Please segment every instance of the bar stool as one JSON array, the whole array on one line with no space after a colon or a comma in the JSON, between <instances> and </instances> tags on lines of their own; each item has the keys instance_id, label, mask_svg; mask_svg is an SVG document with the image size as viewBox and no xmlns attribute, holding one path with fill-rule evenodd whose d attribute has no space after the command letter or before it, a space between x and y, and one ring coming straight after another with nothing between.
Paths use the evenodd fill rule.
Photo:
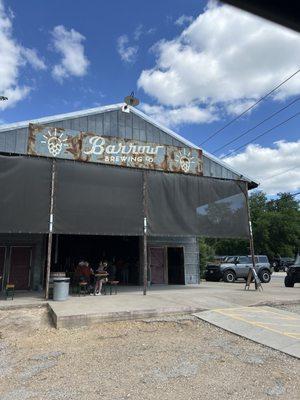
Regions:
<instances>
[{"instance_id":1,"label":"bar stool","mask_svg":"<svg viewBox=\"0 0 300 400\"><path fill-rule=\"evenodd\" d=\"M7 297L11 297L11 300L15 299L14 298L14 293L15 285L13 284L7 284L5 288L6 301L9 298Z\"/></svg>"},{"instance_id":2,"label":"bar stool","mask_svg":"<svg viewBox=\"0 0 300 400\"><path fill-rule=\"evenodd\" d=\"M88 283L84 281L82 281L78 283L78 295L80 296L81 294L86 295L88 294L88 289L87 291Z\"/></svg>"},{"instance_id":3,"label":"bar stool","mask_svg":"<svg viewBox=\"0 0 300 400\"><path fill-rule=\"evenodd\" d=\"M103 289L105 296L106 294L106 290L109 286L109 290L111 296L113 292L113 290L116 295L117 293L117 286L119 283L119 281L111 280L113 281L109 281L104 284L103 285Z\"/></svg>"}]
</instances>

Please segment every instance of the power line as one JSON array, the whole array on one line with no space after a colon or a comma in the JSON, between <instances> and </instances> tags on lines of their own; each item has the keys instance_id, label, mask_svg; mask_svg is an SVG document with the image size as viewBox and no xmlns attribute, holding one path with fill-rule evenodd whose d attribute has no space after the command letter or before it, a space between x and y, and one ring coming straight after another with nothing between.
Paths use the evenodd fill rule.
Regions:
<instances>
[{"instance_id":1,"label":"power line","mask_svg":"<svg viewBox=\"0 0 300 400\"><path fill-rule=\"evenodd\" d=\"M300 72L300 69L299 69L291 75L274 88L269 92L267 94L260 98L254 103L240 114L230 121L225 125L212 134L206 139L202 142L200 143L200 147L201 146L210 140L214 137L219 133L229 126L238 119L249 111L266 98L284 84Z\"/></svg>"},{"instance_id":2,"label":"power line","mask_svg":"<svg viewBox=\"0 0 300 400\"><path fill-rule=\"evenodd\" d=\"M255 137L251 140L242 145L235 149L220 157L220 159L222 159L237 151L251 143L257 139L261 138L261 137L275 129L280 126L281 126L286 123L300 114L300 112L297 112L297 113L293 115L287 119L269 129L265 131L259 135Z\"/></svg>"},{"instance_id":3,"label":"power line","mask_svg":"<svg viewBox=\"0 0 300 400\"><path fill-rule=\"evenodd\" d=\"M271 176L269 176L262 180L262 182L266 182L265 181L281 175L285 174L298 168L300 168L300 165L299 167L298 165L294 167L289 169L277 174L275 174Z\"/></svg>"},{"instance_id":4,"label":"power line","mask_svg":"<svg viewBox=\"0 0 300 400\"><path fill-rule=\"evenodd\" d=\"M300 97L299 97L295 99L290 103L284 107L278 110L272 114L268 117L263 120L253 127L247 130L235 138L221 146L212 152L214 154L224 148L231 144L255 129L261 125L265 122L269 120L284 110L291 106L295 103L300 100Z\"/></svg>"}]
</instances>

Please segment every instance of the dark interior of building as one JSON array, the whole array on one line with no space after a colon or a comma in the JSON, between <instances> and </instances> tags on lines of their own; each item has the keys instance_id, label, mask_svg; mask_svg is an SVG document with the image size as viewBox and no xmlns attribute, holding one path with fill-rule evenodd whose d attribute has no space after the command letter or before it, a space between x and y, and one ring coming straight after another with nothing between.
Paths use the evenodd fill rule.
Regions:
<instances>
[{"instance_id":1,"label":"dark interior of building","mask_svg":"<svg viewBox=\"0 0 300 400\"><path fill-rule=\"evenodd\" d=\"M168 265L168 283L171 284L185 284L184 269L184 255L183 248L181 247L168 247L167 253Z\"/></svg>"},{"instance_id":2,"label":"dark interior of building","mask_svg":"<svg viewBox=\"0 0 300 400\"><path fill-rule=\"evenodd\" d=\"M130 284L135 285L139 284L139 238L126 236L105 236L83 235L54 235L53 242L53 248L52 253L53 257L51 269L52 272L59 271L65 271L71 278L76 267L80 261L88 261L92 269L95 271L101 261L107 261L109 265L115 264L115 279L119 280L121 284Z\"/></svg>"}]
</instances>

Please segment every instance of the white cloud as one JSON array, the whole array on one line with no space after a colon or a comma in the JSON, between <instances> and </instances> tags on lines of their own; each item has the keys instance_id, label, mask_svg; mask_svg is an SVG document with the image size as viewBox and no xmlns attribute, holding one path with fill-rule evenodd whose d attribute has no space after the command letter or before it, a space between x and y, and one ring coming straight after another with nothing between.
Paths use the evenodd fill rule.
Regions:
<instances>
[{"instance_id":1,"label":"white cloud","mask_svg":"<svg viewBox=\"0 0 300 400\"><path fill-rule=\"evenodd\" d=\"M213 109L202 109L196 106L188 106L176 108L170 108L162 106L151 105L143 103L139 106L145 113L153 118L158 122L164 125L170 127L174 127L186 123L205 123L214 121L216 119Z\"/></svg>"},{"instance_id":2,"label":"white cloud","mask_svg":"<svg viewBox=\"0 0 300 400\"><path fill-rule=\"evenodd\" d=\"M226 109L227 113L234 116L238 115L242 113L252 106L255 102L255 99L251 99L253 100L239 100L231 102L228 102L226 105ZM250 111L249 109L249 113L253 111L256 107L253 107Z\"/></svg>"},{"instance_id":3,"label":"white cloud","mask_svg":"<svg viewBox=\"0 0 300 400\"><path fill-rule=\"evenodd\" d=\"M129 39L127 35L121 35L117 40L117 50L122 60L123 61L127 63L134 63L136 60L138 50L138 46L133 46L129 45Z\"/></svg>"},{"instance_id":4,"label":"white cloud","mask_svg":"<svg viewBox=\"0 0 300 400\"><path fill-rule=\"evenodd\" d=\"M90 63L84 52L83 42L86 38L74 29L67 30L62 24L54 28L52 32L53 45L55 50L62 56L60 63L55 65L52 70L52 74L54 78L61 82L66 78L73 76L79 77L84 76L87 72L88 67Z\"/></svg>"},{"instance_id":5,"label":"white cloud","mask_svg":"<svg viewBox=\"0 0 300 400\"><path fill-rule=\"evenodd\" d=\"M191 16L181 15L175 22L176 25L181 26L185 25L192 22L194 18L192 17L194 16Z\"/></svg>"},{"instance_id":6,"label":"white cloud","mask_svg":"<svg viewBox=\"0 0 300 400\"><path fill-rule=\"evenodd\" d=\"M156 63L152 69L143 70L138 81L138 86L160 103L168 106L179 107L191 104L206 104L209 108L212 104L220 108L220 113L225 109L229 114L238 112L237 109L257 99L274 87L298 69L300 64L300 34L259 18L230 6L210 2L205 10L177 37L172 40L162 40L153 47L156 58ZM284 85L278 90L276 98L283 98L300 93L300 73Z\"/></svg>"},{"instance_id":7,"label":"white cloud","mask_svg":"<svg viewBox=\"0 0 300 400\"><path fill-rule=\"evenodd\" d=\"M136 28L133 35L134 39L134 40L138 41L143 33L144 28L143 25L144 24L139 24Z\"/></svg>"},{"instance_id":8,"label":"white cloud","mask_svg":"<svg viewBox=\"0 0 300 400\"><path fill-rule=\"evenodd\" d=\"M150 29L145 28L143 24L139 24L136 28L133 33L133 37L135 41L138 41L141 37L143 35L149 35L153 34L156 30L155 28L148 28Z\"/></svg>"},{"instance_id":9,"label":"white cloud","mask_svg":"<svg viewBox=\"0 0 300 400\"><path fill-rule=\"evenodd\" d=\"M29 93L31 89L29 86L20 84L20 71L28 62L36 69L44 69L45 66L43 61L39 58L35 49L29 49L21 46L13 36L13 28L12 26L13 14L10 10L6 11L3 2L0 0L0 95L8 96L8 101L4 101L0 102L0 110L13 106L18 102L24 99Z\"/></svg>"},{"instance_id":10,"label":"white cloud","mask_svg":"<svg viewBox=\"0 0 300 400\"><path fill-rule=\"evenodd\" d=\"M224 161L240 172L251 177L261 183L259 188L268 194L273 195L279 192L294 191L300 189L300 141L288 142L283 140L274 143L274 147L263 147L259 145L249 145L242 153L225 158Z\"/></svg>"},{"instance_id":11,"label":"white cloud","mask_svg":"<svg viewBox=\"0 0 300 400\"><path fill-rule=\"evenodd\" d=\"M46 65L43 59L41 59L38 55L36 50L35 49L23 48L21 49L21 53L24 58L34 69L39 70L43 70L47 69Z\"/></svg>"}]
</instances>

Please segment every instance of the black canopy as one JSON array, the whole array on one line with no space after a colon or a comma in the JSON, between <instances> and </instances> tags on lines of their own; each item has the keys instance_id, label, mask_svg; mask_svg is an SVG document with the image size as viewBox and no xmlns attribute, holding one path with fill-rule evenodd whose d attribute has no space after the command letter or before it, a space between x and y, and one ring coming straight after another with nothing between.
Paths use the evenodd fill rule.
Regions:
<instances>
[{"instance_id":1,"label":"black canopy","mask_svg":"<svg viewBox=\"0 0 300 400\"><path fill-rule=\"evenodd\" d=\"M132 169L70 161L56 160L53 232L63 234L124 235L142 235L144 218L142 189L143 185L143 171ZM246 238L249 234L247 215L246 192L246 182L184 175L183 174L146 171L146 211L148 222L148 235L153 236L193 236ZM0 156L0 232L47 233L49 229L49 219L52 160L21 156Z\"/></svg>"}]
</instances>

